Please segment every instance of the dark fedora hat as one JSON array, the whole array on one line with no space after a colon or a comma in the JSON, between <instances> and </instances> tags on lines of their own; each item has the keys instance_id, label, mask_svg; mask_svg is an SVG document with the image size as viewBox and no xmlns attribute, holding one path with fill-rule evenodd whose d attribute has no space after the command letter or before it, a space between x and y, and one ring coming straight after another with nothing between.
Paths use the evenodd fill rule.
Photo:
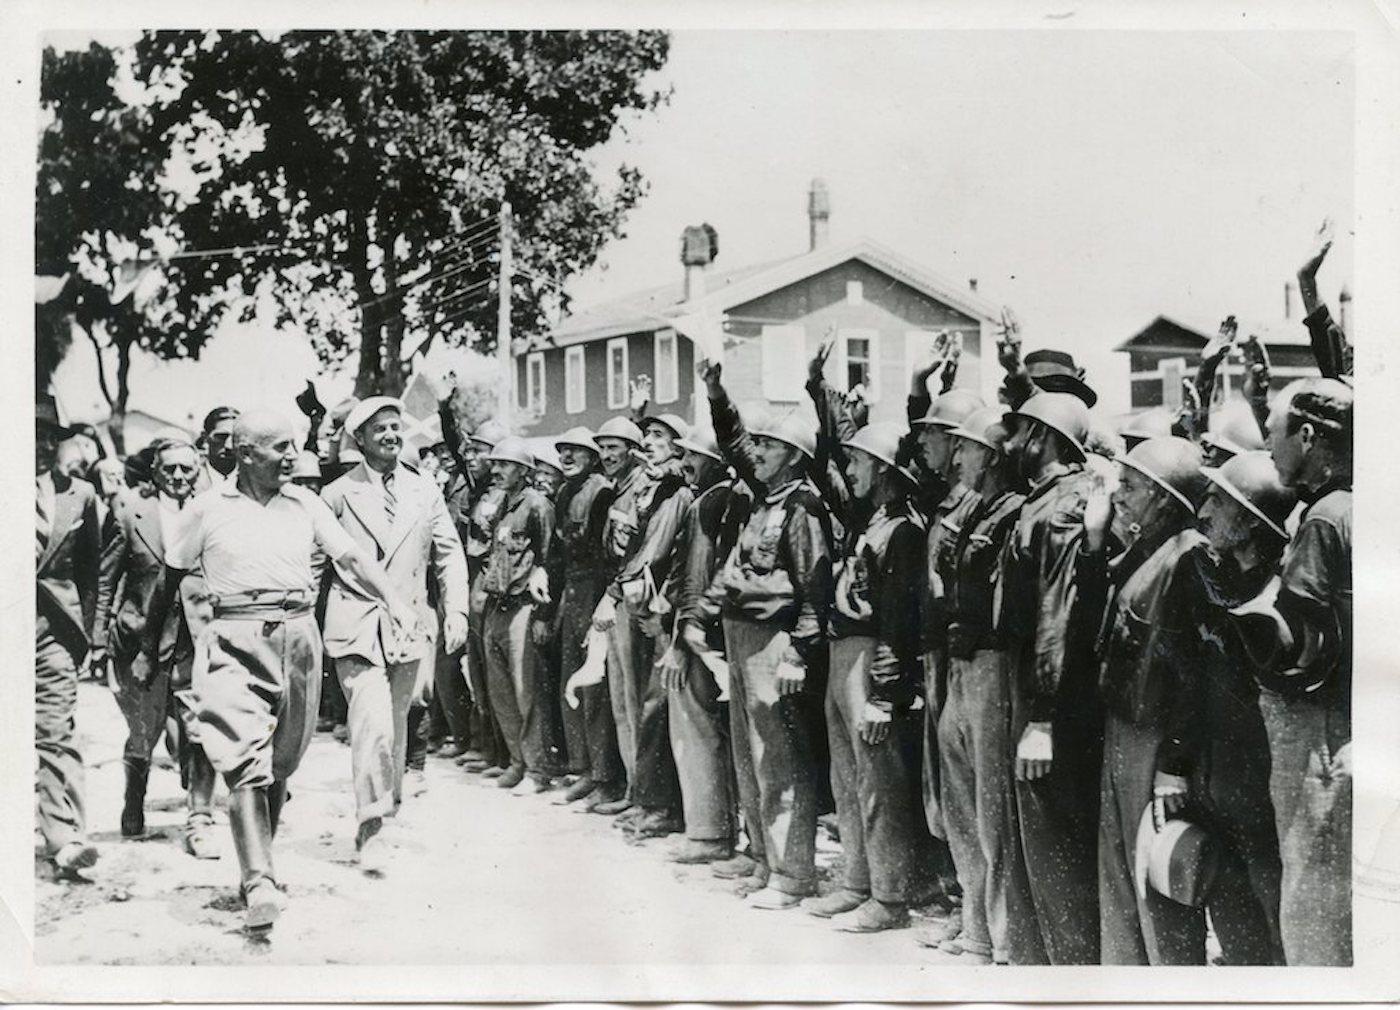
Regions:
<instances>
[{"instance_id":1,"label":"dark fedora hat","mask_svg":"<svg viewBox=\"0 0 1400 1010\"><path fill-rule=\"evenodd\" d=\"M1086 406L1093 407L1097 401L1097 395L1083 380L1084 370L1076 365L1071 354L1053 349L1043 349L1027 353L1024 358L1025 367L1033 383L1040 388L1050 392L1068 393L1082 400Z\"/></svg>"},{"instance_id":2,"label":"dark fedora hat","mask_svg":"<svg viewBox=\"0 0 1400 1010\"><path fill-rule=\"evenodd\" d=\"M36 426L45 428L54 432L61 439L66 439L75 433L75 429L60 423L56 403L51 394L40 394L36 401Z\"/></svg>"}]
</instances>

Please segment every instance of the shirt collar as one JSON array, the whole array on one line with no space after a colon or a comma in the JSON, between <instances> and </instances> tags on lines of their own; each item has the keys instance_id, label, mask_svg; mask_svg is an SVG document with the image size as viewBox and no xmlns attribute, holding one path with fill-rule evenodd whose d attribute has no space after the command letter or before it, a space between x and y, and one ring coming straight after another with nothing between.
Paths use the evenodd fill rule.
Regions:
<instances>
[{"instance_id":1,"label":"shirt collar","mask_svg":"<svg viewBox=\"0 0 1400 1010\"><path fill-rule=\"evenodd\" d=\"M379 488L383 487L385 475L366 463L365 469L368 479L375 487ZM388 472L393 474L397 481L399 466L396 461L395 466Z\"/></svg>"},{"instance_id":2,"label":"shirt collar","mask_svg":"<svg viewBox=\"0 0 1400 1010\"><path fill-rule=\"evenodd\" d=\"M803 483L803 478L797 477L778 487L770 490L765 497L765 503L770 504L775 504L785 499Z\"/></svg>"}]
</instances>

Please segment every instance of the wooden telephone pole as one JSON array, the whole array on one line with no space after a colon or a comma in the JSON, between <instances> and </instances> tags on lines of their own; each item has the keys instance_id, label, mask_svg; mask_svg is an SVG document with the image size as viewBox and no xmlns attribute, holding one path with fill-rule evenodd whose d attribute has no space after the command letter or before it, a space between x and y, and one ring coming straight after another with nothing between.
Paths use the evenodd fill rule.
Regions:
<instances>
[{"instance_id":1,"label":"wooden telephone pole","mask_svg":"<svg viewBox=\"0 0 1400 1010\"><path fill-rule=\"evenodd\" d=\"M513 416L516 400L516 377L511 345L511 280L513 272L512 226L511 207L508 201L502 204L499 217L498 310L497 331L497 358L501 371L497 418L509 428Z\"/></svg>"}]
</instances>

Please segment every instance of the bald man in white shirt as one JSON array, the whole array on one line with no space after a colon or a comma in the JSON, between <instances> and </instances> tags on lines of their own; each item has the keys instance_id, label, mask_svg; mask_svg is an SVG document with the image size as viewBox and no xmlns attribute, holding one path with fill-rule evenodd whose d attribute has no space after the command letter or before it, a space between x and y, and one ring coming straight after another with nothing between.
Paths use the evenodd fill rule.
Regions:
<instances>
[{"instance_id":1,"label":"bald man in white shirt","mask_svg":"<svg viewBox=\"0 0 1400 1010\"><path fill-rule=\"evenodd\" d=\"M203 571L214 614L198 640L192 680L201 741L209 758L229 786L229 818L241 871L241 890L247 906L245 925L256 932L272 927L284 904L272 870L271 845L286 792L286 782L301 760L314 730L319 692L322 642L314 617L312 553L315 547L361 582L366 593L387 609L396 625L411 626L415 618L382 569L359 550L321 498L290 482L299 451L289 421L274 413L249 413L239 418L233 436L238 465L236 478L198 497L190 507L192 513L165 555L174 577L166 579L152 614L146 648L149 657L159 655L159 632L181 574L198 566Z\"/></svg>"}]
</instances>

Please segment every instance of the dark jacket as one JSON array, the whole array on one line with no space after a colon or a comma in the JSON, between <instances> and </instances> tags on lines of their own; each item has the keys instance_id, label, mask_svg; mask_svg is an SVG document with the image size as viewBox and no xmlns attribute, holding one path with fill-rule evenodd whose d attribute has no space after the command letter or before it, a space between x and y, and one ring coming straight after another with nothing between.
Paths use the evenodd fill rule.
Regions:
<instances>
[{"instance_id":1,"label":"dark jacket","mask_svg":"<svg viewBox=\"0 0 1400 1010\"><path fill-rule=\"evenodd\" d=\"M919 649L919 596L910 589L919 580L921 568L920 549L924 541L923 519L906 499L877 509L864 529L847 545L835 567L834 606L831 613L832 637L870 636L876 639L876 652L870 675L870 701L887 711L907 709L921 693L923 681Z\"/></svg>"},{"instance_id":2,"label":"dark jacket","mask_svg":"<svg viewBox=\"0 0 1400 1010\"><path fill-rule=\"evenodd\" d=\"M91 643L96 611L101 546L97 499L94 489L86 481L74 480L55 472L53 478L55 491L49 533L42 546L36 544L36 611L48 620L50 632L80 660L86 654Z\"/></svg>"}]
</instances>

